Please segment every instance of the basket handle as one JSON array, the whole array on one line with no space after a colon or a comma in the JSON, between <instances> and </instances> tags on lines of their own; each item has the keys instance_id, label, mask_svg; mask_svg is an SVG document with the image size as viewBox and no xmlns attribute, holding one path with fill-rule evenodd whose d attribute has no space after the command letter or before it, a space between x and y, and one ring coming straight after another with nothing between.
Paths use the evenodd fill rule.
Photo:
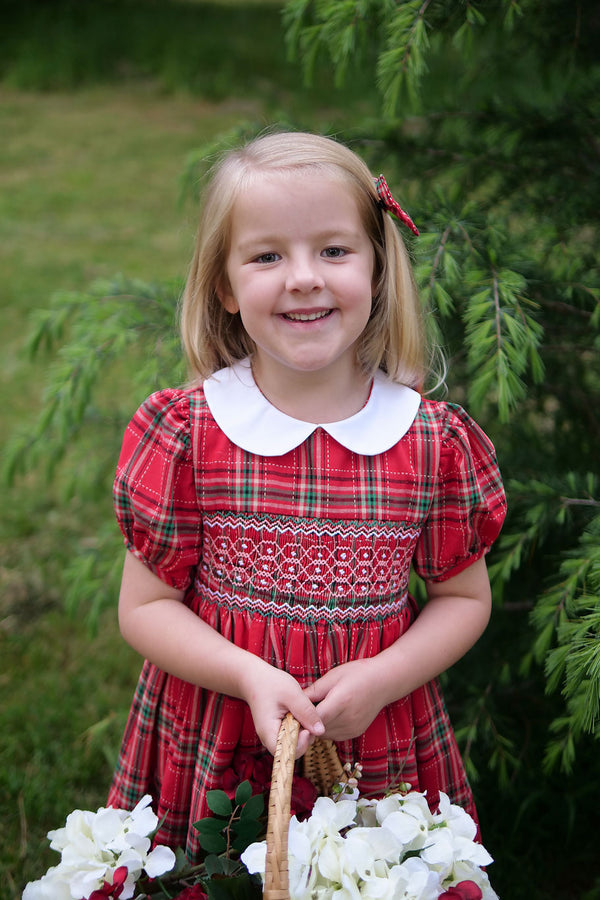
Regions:
<instances>
[{"instance_id":1,"label":"basket handle","mask_svg":"<svg viewBox=\"0 0 600 900\"><path fill-rule=\"evenodd\" d=\"M282 722L277 741L273 767L268 814L266 863L263 896L267 900L289 900L288 847L288 836L290 817L292 785L296 750L299 731L299 722L288 712Z\"/></svg>"}]
</instances>

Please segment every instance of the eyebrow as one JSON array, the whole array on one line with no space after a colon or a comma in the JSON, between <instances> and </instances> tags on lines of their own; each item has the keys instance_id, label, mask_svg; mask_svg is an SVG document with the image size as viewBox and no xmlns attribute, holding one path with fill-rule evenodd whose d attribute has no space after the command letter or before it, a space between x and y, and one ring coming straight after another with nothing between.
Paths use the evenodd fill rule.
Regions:
<instances>
[{"instance_id":1,"label":"eyebrow","mask_svg":"<svg viewBox=\"0 0 600 900\"><path fill-rule=\"evenodd\" d=\"M325 243L350 242L359 238L361 233L354 229L350 229L343 227L324 230L316 233L313 237L317 243ZM239 251L244 252L260 247L265 247L277 243L282 238L276 233L266 233L265 235L258 234L240 242L236 246Z\"/></svg>"}]
</instances>

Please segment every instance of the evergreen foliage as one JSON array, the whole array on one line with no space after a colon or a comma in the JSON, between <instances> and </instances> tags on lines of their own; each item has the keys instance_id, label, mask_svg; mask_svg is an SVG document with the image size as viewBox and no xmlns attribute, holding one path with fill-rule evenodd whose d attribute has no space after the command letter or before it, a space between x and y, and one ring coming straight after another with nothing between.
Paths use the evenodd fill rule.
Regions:
<instances>
[{"instance_id":1,"label":"evergreen foliage","mask_svg":"<svg viewBox=\"0 0 600 900\"><path fill-rule=\"evenodd\" d=\"M361 124L354 137L369 161L385 159L389 178L423 231L413 247L421 292L444 345L450 349L452 389L463 388L468 407L492 432L507 482L510 514L504 533L490 561L496 600L505 610L530 608L531 641L520 663L524 673L534 664L544 667L548 692L561 691L565 703L551 723L545 763L571 771L582 734L600 735L600 607L599 572L600 493L597 474L600 427L597 411L600 382L600 284L597 261L600 165L598 141L600 66L596 52L600 35L600 16L592 3L497 0L459 4L437 0L343 0L290 0L285 13L290 50L303 59L308 78L316 61L324 54L342 78L358 53L373 69L382 101L378 117ZM506 658L514 663L514 652L506 645Z\"/></svg>"},{"instance_id":2,"label":"evergreen foliage","mask_svg":"<svg viewBox=\"0 0 600 900\"><path fill-rule=\"evenodd\" d=\"M112 281L97 281L85 292L60 291L52 296L49 307L34 313L27 349L33 355L45 352L52 354L41 412L37 422L13 434L7 444L3 461L3 477L9 481L34 469L44 471L48 480L54 477L57 467L61 468L65 501L74 496L81 500L108 499L121 439L133 409L149 392L183 378L183 360L174 320L182 284L153 285L117 276ZM122 544L111 515L99 528L94 541L83 541L79 552L66 563L61 588L68 613L85 611L89 623L94 628L103 609L114 604L122 567Z\"/></svg>"}]
</instances>

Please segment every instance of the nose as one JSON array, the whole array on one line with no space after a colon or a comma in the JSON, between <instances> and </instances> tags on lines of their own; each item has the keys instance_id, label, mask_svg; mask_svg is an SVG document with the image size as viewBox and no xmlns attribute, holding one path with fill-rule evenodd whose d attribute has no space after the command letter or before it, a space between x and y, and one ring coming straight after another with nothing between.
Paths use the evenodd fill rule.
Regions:
<instances>
[{"instance_id":1,"label":"nose","mask_svg":"<svg viewBox=\"0 0 600 900\"><path fill-rule=\"evenodd\" d=\"M324 286L325 282L319 270L318 261L307 255L294 257L289 260L286 275L286 290L290 292L310 293L316 290L321 290Z\"/></svg>"}]
</instances>

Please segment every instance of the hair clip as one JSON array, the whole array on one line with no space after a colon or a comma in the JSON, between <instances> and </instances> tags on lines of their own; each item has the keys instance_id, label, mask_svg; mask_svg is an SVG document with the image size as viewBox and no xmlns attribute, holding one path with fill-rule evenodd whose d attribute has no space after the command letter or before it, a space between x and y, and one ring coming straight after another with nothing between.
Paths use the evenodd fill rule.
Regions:
<instances>
[{"instance_id":1,"label":"hair clip","mask_svg":"<svg viewBox=\"0 0 600 900\"><path fill-rule=\"evenodd\" d=\"M374 179L376 189L379 199L379 206L397 219L405 225L417 236L419 236L419 231L410 217L401 207L393 197L384 176L381 173L378 178Z\"/></svg>"}]
</instances>

